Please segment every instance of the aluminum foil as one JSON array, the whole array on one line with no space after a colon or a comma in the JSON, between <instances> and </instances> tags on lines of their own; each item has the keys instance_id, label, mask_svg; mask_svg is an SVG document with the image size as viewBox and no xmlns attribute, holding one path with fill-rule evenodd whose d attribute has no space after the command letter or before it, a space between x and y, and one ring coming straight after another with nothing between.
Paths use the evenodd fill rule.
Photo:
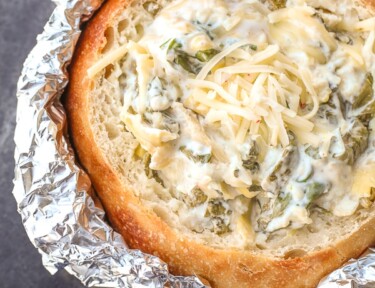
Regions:
<instances>
[{"instance_id":1,"label":"aluminum foil","mask_svg":"<svg viewBox=\"0 0 375 288\"><path fill-rule=\"evenodd\" d=\"M95 206L90 194L91 186L89 178L75 163L73 153L66 135L66 117L60 98L68 81L66 68L71 59L74 48L80 34L80 26L100 5L103 0L55 0L57 6L46 25L43 33L37 38L38 42L27 58L18 84L17 124L15 134L16 149L15 154L16 167L13 193L18 203L18 209L29 238L42 255L43 263L47 270L53 273L60 269L65 269L90 287L170 287L191 288L206 287L196 276L182 277L170 275L167 265L158 258L135 250L128 249L122 239L104 220L104 212ZM375 250L371 250L367 256L357 261L353 260L345 267L336 271L320 283L319 288L348 287L375 287Z\"/></svg>"},{"instance_id":2,"label":"aluminum foil","mask_svg":"<svg viewBox=\"0 0 375 288\"><path fill-rule=\"evenodd\" d=\"M320 282L318 288L375 288L375 248L369 248L359 260L353 259L341 268L333 272Z\"/></svg>"},{"instance_id":3,"label":"aluminum foil","mask_svg":"<svg viewBox=\"0 0 375 288\"><path fill-rule=\"evenodd\" d=\"M44 266L52 273L64 268L90 287L187 287L192 288L205 287L197 277L180 277L169 274L167 265L158 258L138 251L128 249L122 239L104 220L104 212L96 207L89 194L91 185L87 176L75 165L73 153L65 136L66 119L63 107L59 100L68 82L66 67L71 59L74 48L80 34L80 24L88 18L102 2L97 0L55 0L57 6L45 27L43 33L37 38L38 42L25 61L23 71L18 83L18 93L17 124L15 134L16 149L15 154L16 167L13 193L18 203L18 209L29 238L42 255Z\"/></svg>"}]
</instances>

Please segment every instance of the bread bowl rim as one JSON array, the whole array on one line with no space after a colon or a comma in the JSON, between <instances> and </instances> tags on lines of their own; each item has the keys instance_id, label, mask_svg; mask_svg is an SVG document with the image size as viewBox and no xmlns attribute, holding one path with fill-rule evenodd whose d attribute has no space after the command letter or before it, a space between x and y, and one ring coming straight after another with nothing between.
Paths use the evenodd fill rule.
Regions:
<instances>
[{"instance_id":1,"label":"bread bowl rim","mask_svg":"<svg viewBox=\"0 0 375 288\"><path fill-rule=\"evenodd\" d=\"M164 261L169 264L170 269L174 274L187 275L195 274L206 279L215 287L288 287L314 287L322 277L345 262L349 258L356 257L371 244L375 242L375 218L371 218L347 238L321 250L300 257L289 259L272 258L253 254L251 251L241 251L233 249L220 249L207 246L186 238L172 229L152 211L148 210L119 177L96 142L90 121L90 102L89 95L93 80L89 79L86 75L86 71L100 56L100 50L105 44L104 31L111 25L122 10L130 0L108 0L89 23L82 34L76 49L70 68L70 82L67 95L66 105L68 117L69 131L80 162L88 173L109 218L115 229L122 234L129 246L160 257ZM375 9L375 4L373 0L367 0L362 3L371 9Z\"/></svg>"}]
</instances>

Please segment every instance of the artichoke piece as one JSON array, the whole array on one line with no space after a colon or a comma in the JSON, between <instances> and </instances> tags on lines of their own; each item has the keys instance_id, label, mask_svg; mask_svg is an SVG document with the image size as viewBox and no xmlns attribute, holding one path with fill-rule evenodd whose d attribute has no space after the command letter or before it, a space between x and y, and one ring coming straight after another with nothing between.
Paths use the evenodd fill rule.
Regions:
<instances>
[{"instance_id":1,"label":"artichoke piece","mask_svg":"<svg viewBox=\"0 0 375 288\"><path fill-rule=\"evenodd\" d=\"M356 117L375 113L375 103L373 85L373 78L372 74L368 73L360 92L353 103L351 109L353 110L348 114L352 117Z\"/></svg>"},{"instance_id":2,"label":"artichoke piece","mask_svg":"<svg viewBox=\"0 0 375 288\"><path fill-rule=\"evenodd\" d=\"M271 220L282 215L292 200L291 194L279 191L289 182L291 175L291 171L290 167L294 166L298 160L299 156L297 146L287 146L283 151L279 161L276 163L268 177L262 182L262 186L266 188L268 192L259 193L256 197L257 204L254 211L257 218L257 231L265 231L268 225ZM291 143L295 144L294 139L291 139ZM289 136L292 137L293 133Z\"/></svg>"},{"instance_id":3,"label":"artichoke piece","mask_svg":"<svg viewBox=\"0 0 375 288\"><path fill-rule=\"evenodd\" d=\"M196 207L203 204L207 201L208 197L200 188L196 186L196 187L192 188L191 195L180 194L183 195L182 200L191 207Z\"/></svg>"},{"instance_id":4,"label":"artichoke piece","mask_svg":"<svg viewBox=\"0 0 375 288\"><path fill-rule=\"evenodd\" d=\"M266 177L265 181L270 182L274 182L278 181L278 185L273 185L275 189L275 191L286 184L290 177L291 172L290 168L291 164L298 160L298 151L296 147L294 146L288 146L283 150L281 159L278 161L267 178Z\"/></svg>"},{"instance_id":5,"label":"artichoke piece","mask_svg":"<svg viewBox=\"0 0 375 288\"><path fill-rule=\"evenodd\" d=\"M146 176L150 179L153 179L164 187L166 187L163 181L160 177L157 171L150 168L151 159L151 155L147 152L143 153L142 162L144 165L145 172Z\"/></svg>"},{"instance_id":6,"label":"artichoke piece","mask_svg":"<svg viewBox=\"0 0 375 288\"><path fill-rule=\"evenodd\" d=\"M185 146L181 146L179 149L181 152L185 154L188 158L193 160L194 162L207 163L210 161L212 155L210 154L193 154L195 153L191 150L190 150Z\"/></svg>"},{"instance_id":7,"label":"artichoke piece","mask_svg":"<svg viewBox=\"0 0 375 288\"><path fill-rule=\"evenodd\" d=\"M279 197L273 198L269 198L264 194L257 198L257 206L255 206L255 212L258 217L256 222L258 226L256 230L265 231L267 227L271 220L282 215L292 199L290 194L282 195L277 196Z\"/></svg>"},{"instance_id":8,"label":"artichoke piece","mask_svg":"<svg viewBox=\"0 0 375 288\"><path fill-rule=\"evenodd\" d=\"M264 231L266 230L268 225L272 219L282 216L287 208L290 204L292 200L292 195L288 193L280 193L278 197L274 198L267 198L264 194L260 197L257 198L258 207L256 211L258 218L257 222L259 230ZM309 209L312 204L316 200L326 192L329 187L328 185L317 182L312 182L307 185L305 189L306 201L298 205Z\"/></svg>"},{"instance_id":9,"label":"artichoke piece","mask_svg":"<svg viewBox=\"0 0 375 288\"><path fill-rule=\"evenodd\" d=\"M180 130L179 123L172 118L168 112L168 110L161 112L163 121L162 124L162 129L164 129L172 133L173 133L177 134L179 131Z\"/></svg>"},{"instance_id":10,"label":"artichoke piece","mask_svg":"<svg viewBox=\"0 0 375 288\"><path fill-rule=\"evenodd\" d=\"M179 131L179 124L169 115L167 111L162 111L164 112L145 112L142 116L142 120L147 124L152 127L157 129L169 131L169 132L177 134Z\"/></svg>"},{"instance_id":11,"label":"artichoke piece","mask_svg":"<svg viewBox=\"0 0 375 288\"><path fill-rule=\"evenodd\" d=\"M313 201L314 201L320 197L327 189L327 185L317 182L313 182L309 184L308 184L305 190L306 197L307 201L307 205L305 206L309 207Z\"/></svg>"},{"instance_id":12,"label":"artichoke piece","mask_svg":"<svg viewBox=\"0 0 375 288\"><path fill-rule=\"evenodd\" d=\"M350 127L346 133L342 137L345 147L345 151L343 154L336 157L338 159L346 162L351 166L359 156L367 149L368 143L369 133L367 129L359 119L355 118L350 122Z\"/></svg>"},{"instance_id":13,"label":"artichoke piece","mask_svg":"<svg viewBox=\"0 0 375 288\"><path fill-rule=\"evenodd\" d=\"M228 204L222 200L218 198L214 199L210 199L208 202L207 209L205 215L205 217L207 217L211 218L211 222L212 226L209 229L210 231L220 235L227 233L231 231L230 227L230 221L228 216L232 214L232 212L230 209Z\"/></svg>"}]
</instances>

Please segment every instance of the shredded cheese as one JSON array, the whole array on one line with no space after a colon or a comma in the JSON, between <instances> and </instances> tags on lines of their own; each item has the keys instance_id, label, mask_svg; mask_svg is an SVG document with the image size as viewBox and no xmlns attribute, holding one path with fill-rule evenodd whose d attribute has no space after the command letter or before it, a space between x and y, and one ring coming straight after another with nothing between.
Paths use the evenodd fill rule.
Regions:
<instances>
[{"instance_id":1,"label":"shredded cheese","mask_svg":"<svg viewBox=\"0 0 375 288\"><path fill-rule=\"evenodd\" d=\"M375 17L373 17L359 22L355 24L355 29L363 31L374 31L375 23Z\"/></svg>"},{"instance_id":2,"label":"shredded cheese","mask_svg":"<svg viewBox=\"0 0 375 288\"><path fill-rule=\"evenodd\" d=\"M213 57L201 70L198 74L196 78L196 79L201 80L205 79L208 74L212 69L214 67L225 57L231 53L233 51L242 46L248 45L252 45L249 41L245 40L242 40L235 43Z\"/></svg>"},{"instance_id":3,"label":"shredded cheese","mask_svg":"<svg viewBox=\"0 0 375 288\"><path fill-rule=\"evenodd\" d=\"M281 53L278 45L269 45L263 51L259 51L253 55L240 48L240 44L236 43L225 51L221 56L206 64L205 72L198 75L196 79L190 79L186 81L190 91L188 98L185 102L189 104L189 108L193 107L194 111L204 116L212 109L225 111L239 127L235 136L235 142L239 144L243 143L249 134L258 133L260 128L267 144L276 147L279 143L284 147L290 144L287 129L295 130L302 130L301 137L307 135L313 130L314 124L307 120L313 118L319 107L319 101L317 93L311 83L313 78L306 69L299 68ZM240 61L231 65L218 68L213 75L208 75L209 71L220 61L232 56L230 51L234 51L236 55L241 55ZM301 101L309 101L313 107L306 113L300 106ZM304 142L316 146L316 137L304 137ZM196 107L202 104L209 109L199 111ZM260 122L266 124L260 126ZM247 52L248 57L244 56Z\"/></svg>"},{"instance_id":4,"label":"shredded cheese","mask_svg":"<svg viewBox=\"0 0 375 288\"><path fill-rule=\"evenodd\" d=\"M125 44L112 51L111 51L106 54L99 60L87 70L87 74L89 78L93 78L94 76L105 68L109 65L114 63L123 57L128 51L128 46L129 45Z\"/></svg>"}]
</instances>

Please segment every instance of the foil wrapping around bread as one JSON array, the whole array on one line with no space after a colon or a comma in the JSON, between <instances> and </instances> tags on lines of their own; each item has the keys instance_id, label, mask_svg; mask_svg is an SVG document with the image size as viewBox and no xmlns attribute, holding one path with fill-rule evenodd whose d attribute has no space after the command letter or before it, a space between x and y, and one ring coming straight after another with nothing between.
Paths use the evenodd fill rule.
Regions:
<instances>
[{"instance_id":1,"label":"foil wrapping around bread","mask_svg":"<svg viewBox=\"0 0 375 288\"><path fill-rule=\"evenodd\" d=\"M90 180L75 162L74 154L67 135L65 112L60 100L68 83L67 68L80 34L80 26L100 5L103 0L55 0L57 6L46 25L42 34L37 37L38 42L25 61L21 77L19 78L17 95L18 99L17 120L15 135L16 148L15 153L15 176L13 193L18 203L18 209L29 238L42 256L44 267L53 274L60 269L65 269L90 287L173 287L190 288L206 287L196 276L186 277L169 275L168 266L158 258L135 250L128 249L120 236L105 222L105 213L93 203ZM364 258L351 261L348 265L334 272L321 282L320 287L328 288L339 287L375 287L375 250L371 250Z\"/></svg>"}]
</instances>

